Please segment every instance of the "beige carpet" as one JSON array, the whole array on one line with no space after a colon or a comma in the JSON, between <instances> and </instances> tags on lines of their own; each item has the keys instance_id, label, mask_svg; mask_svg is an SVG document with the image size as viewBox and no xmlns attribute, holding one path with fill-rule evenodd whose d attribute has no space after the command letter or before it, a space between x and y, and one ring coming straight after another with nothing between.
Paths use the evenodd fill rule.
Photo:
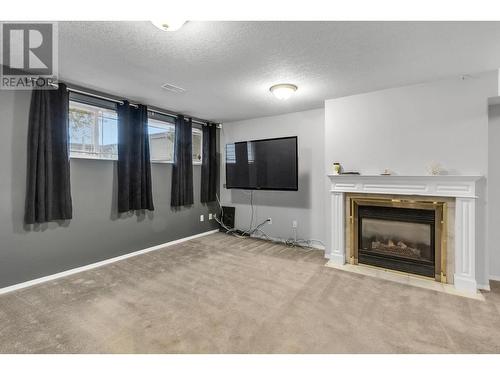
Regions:
<instances>
[{"instance_id":1,"label":"beige carpet","mask_svg":"<svg viewBox=\"0 0 500 375\"><path fill-rule=\"evenodd\" d=\"M417 353L500 352L500 287L486 295L486 303L327 268L321 251L290 248L254 239L242 240L219 233L27 289L0 296L0 352L9 353Z\"/></svg>"}]
</instances>

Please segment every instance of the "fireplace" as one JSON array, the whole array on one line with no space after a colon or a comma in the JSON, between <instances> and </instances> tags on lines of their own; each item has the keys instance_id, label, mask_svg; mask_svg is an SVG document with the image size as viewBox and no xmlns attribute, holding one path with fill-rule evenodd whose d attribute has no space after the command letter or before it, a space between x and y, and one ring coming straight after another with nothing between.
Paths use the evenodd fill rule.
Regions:
<instances>
[{"instance_id":1,"label":"fireplace","mask_svg":"<svg viewBox=\"0 0 500 375\"><path fill-rule=\"evenodd\" d=\"M476 295L479 280L487 280L482 262L477 263L476 258L485 260L481 253L485 248L481 241L482 232L476 233L484 213L484 203L483 190L485 182L483 176L461 176L455 175L417 176L392 175L388 176L370 175L329 175L330 183L330 203L328 219L327 256L329 266L353 272L366 272L376 277L398 277L416 285L425 284L448 290L448 285L439 285L420 280L423 276L409 277L410 273L406 272L400 275L382 271L377 267L353 267L358 263L359 245L357 209L361 206L380 206L431 210L435 213L434 228L434 264L435 280L451 286L458 292Z\"/></svg>"},{"instance_id":2,"label":"fireplace","mask_svg":"<svg viewBox=\"0 0 500 375\"><path fill-rule=\"evenodd\" d=\"M446 282L446 240L444 234L446 230L446 222L444 214L446 203L435 201L419 201L412 199L391 199L383 197L372 198L351 196L349 200L350 206L350 229L351 239L350 260L351 264L364 264L436 279L442 282Z\"/></svg>"}]
</instances>

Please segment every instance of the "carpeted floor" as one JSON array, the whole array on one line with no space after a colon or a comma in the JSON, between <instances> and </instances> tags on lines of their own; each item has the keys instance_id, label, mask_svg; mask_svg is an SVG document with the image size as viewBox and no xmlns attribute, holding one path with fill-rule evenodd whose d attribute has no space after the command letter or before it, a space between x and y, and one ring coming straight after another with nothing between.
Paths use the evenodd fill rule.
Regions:
<instances>
[{"instance_id":1,"label":"carpeted floor","mask_svg":"<svg viewBox=\"0 0 500 375\"><path fill-rule=\"evenodd\" d=\"M65 278L0 296L0 352L10 353L450 353L500 352L500 286L496 285L483 302L381 280L324 267L326 261L321 251L292 248L252 239L242 240L220 234L214 234Z\"/></svg>"}]
</instances>

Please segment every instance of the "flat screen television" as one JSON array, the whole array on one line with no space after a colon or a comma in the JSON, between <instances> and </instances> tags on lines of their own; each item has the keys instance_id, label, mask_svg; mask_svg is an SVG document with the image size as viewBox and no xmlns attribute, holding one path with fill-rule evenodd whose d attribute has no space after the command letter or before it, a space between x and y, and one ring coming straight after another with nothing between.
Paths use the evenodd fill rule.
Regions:
<instances>
[{"instance_id":1,"label":"flat screen television","mask_svg":"<svg viewBox=\"0 0 500 375\"><path fill-rule=\"evenodd\" d=\"M297 136L288 137L256 140L226 144L226 188L231 189L266 190L298 191L298 169Z\"/></svg>"}]
</instances>

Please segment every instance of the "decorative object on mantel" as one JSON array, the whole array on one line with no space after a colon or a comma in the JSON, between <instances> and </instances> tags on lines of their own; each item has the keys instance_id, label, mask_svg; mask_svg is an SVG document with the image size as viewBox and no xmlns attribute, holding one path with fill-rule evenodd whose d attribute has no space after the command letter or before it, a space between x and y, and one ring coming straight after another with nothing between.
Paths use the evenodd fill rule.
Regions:
<instances>
[{"instance_id":1,"label":"decorative object on mantel","mask_svg":"<svg viewBox=\"0 0 500 375\"><path fill-rule=\"evenodd\" d=\"M334 162L333 165L333 173L334 175L338 175L341 174L341 170L342 170L340 163L336 162Z\"/></svg>"},{"instance_id":2,"label":"decorative object on mantel","mask_svg":"<svg viewBox=\"0 0 500 375\"><path fill-rule=\"evenodd\" d=\"M380 174L383 176L389 176L393 173L387 168Z\"/></svg>"},{"instance_id":3,"label":"decorative object on mantel","mask_svg":"<svg viewBox=\"0 0 500 375\"><path fill-rule=\"evenodd\" d=\"M434 176L441 175L443 171L442 167L441 167L440 163L433 161L428 165L427 170L428 174Z\"/></svg>"}]
</instances>

